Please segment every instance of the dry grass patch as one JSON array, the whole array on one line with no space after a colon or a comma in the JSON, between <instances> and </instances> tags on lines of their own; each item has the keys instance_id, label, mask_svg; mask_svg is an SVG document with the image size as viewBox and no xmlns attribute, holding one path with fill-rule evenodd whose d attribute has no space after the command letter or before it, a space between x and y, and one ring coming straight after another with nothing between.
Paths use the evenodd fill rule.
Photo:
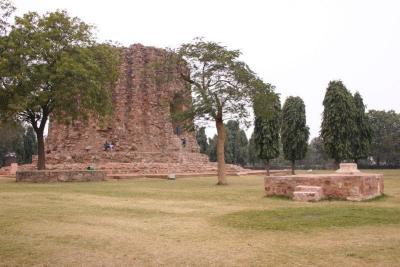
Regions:
<instances>
[{"instance_id":1,"label":"dry grass patch","mask_svg":"<svg viewBox=\"0 0 400 267\"><path fill-rule=\"evenodd\" d=\"M220 217L219 221L224 224L233 227L254 230L270 230L293 231L305 231L312 230L316 228L330 228L355 227L367 225L382 225L391 224L396 225L400 224L400 209L389 208L361 207L353 205L349 205L344 207L334 207L330 206L314 207L285 208L270 210L248 210L227 214Z\"/></svg>"},{"instance_id":2,"label":"dry grass patch","mask_svg":"<svg viewBox=\"0 0 400 267\"><path fill-rule=\"evenodd\" d=\"M230 185L225 187L215 186L216 178L188 178L172 181L153 179L127 180L89 183L45 184L16 184L7 179L0 180L0 266L206 266L371 266L395 266L400 260L400 228L398 224L386 224L379 220L393 220L398 217L392 213L400 207L400 172L385 171L385 190L387 197L372 202L354 203L339 201L326 201L318 203L297 203L290 200L264 197L263 177L229 177ZM311 218L316 218L313 223L317 226L304 231L289 230L300 226L308 229ZM346 225L333 226L325 223L332 220L337 223L345 215ZM286 228L278 231L265 228L266 223L273 223L280 229L286 224ZM227 218L240 222L240 226L225 223ZM307 215L309 211L317 212L317 217ZM277 211L279 216L273 218L269 216ZM243 224L260 226L243 227Z\"/></svg>"}]
</instances>

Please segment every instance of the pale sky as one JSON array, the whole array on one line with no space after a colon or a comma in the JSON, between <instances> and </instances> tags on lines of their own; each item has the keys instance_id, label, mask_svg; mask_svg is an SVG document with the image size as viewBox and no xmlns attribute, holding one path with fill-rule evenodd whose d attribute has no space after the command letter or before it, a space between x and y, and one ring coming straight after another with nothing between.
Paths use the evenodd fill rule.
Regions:
<instances>
[{"instance_id":1,"label":"pale sky","mask_svg":"<svg viewBox=\"0 0 400 267\"><path fill-rule=\"evenodd\" d=\"M330 80L341 79L351 92L359 91L363 97L368 109L393 109L400 113L400 0L248 0L244 1L226 0L153 0L131 1L116 0L112 1L56 0L14 0L18 15L32 10L41 13L58 9L63 9L87 22L96 26L99 40L113 40L125 46L136 43L153 46L174 48L199 36L203 37L207 40L219 42L231 49L240 49L243 54L241 58L265 81L276 86L276 91L281 94L283 102L288 95L300 96L306 103L307 122L311 130L311 137L318 136L323 108L322 103L326 88ZM207 134L214 133L213 129L209 129Z\"/></svg>"}]
</instances>

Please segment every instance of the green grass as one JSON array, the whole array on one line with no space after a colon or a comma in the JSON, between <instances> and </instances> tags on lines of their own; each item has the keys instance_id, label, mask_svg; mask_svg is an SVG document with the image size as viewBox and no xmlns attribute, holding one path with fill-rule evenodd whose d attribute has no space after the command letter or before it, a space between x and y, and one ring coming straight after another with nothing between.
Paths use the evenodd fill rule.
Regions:
<instances>
[{"instance_id":1,"label":"green grass","mask_svg":"<svg viewBox=\"0 0 400 267\"><path fill-rule=\"evenodd\" d=\"M285 208L270 210L248 210L227 214L220 217L219 221L229 226L239 228L253 230L270 230L293 231L305 231L317 228L352 227L357 227L367 225L379 225L392 224L396 225L400 224L400 209L392 208L359 207L355 206L336 207L311 207Z\"/></svg>"},{"instance_id":2,"label":"green grass","mask_svg":"<svg viewBox=\"0 0 400 267\"><path fill-rule=\"evenodd\" d=\"M262 177L228 177L229 186L215 186L216 178L185 178L174 181L155 179L142 179L84 183L68 183L40 184L16 183L10 179L0 179L0 266L305 266L397 266L400 261L400 170L374 171L385 174L385 196L378 199L358 203L342 201L323 201L315 203L294 202L285 198L265 198Z\"/></svg>"}]
</instances>

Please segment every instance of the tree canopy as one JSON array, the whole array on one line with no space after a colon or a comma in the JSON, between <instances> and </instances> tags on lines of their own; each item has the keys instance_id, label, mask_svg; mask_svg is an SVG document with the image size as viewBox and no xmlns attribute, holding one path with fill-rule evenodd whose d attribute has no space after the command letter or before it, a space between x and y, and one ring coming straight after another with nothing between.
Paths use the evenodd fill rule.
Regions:
<instances>
[{"instance_id":1,"label":"tree canopy","mask_svg":"<svg viewBox=\"0 0 400 267\"><path fill-rule=\"evenodd\" d=\"M85 120L90 117L95 119L103 117L111 112L111 87L118 76L119 50L110 45L96 43L91 26L75 17L71 17L63 10L42 15L32 12L15 18L15 22L3 42L5 48L2 52L2 59L0 67L0 115L2 119L11 119L31 124L38 138L38 169L45 169L45 158L43 132L50 115L53 119L65 122L78 119Z\"/></svg>"},{"instance_id":2,"label":"tree canopy","mask_svg":"<svg viewBox=\"0 0 400 267\"><path fill-rule=\"evenodd\" d=\"M22 124L13 122L9 122L7 123L0 123L0 167L4 165L6 156L11 154L15 155L17 163L32 163L32 155L37 154L37 146L36 137L33 131L32 127L25 128Z\"/></svg>"},{"instance_id":3,"label":"tree canopy","mask_svg":"<svg viewBox=\"0 0 400 267\"><path fill-rule=\"evenodd\" d=\"M227 163L239 165L244 165L247 163L248 153L248 142L246 134L244 130L240 128L239 122L234 120L229 120L225 125L226 131L225 154L225 160Z\"/></svg>"},{"instance_id":4,"label":"tree canopy","mask_svg":"<svg viewBox=\"0 0 400 267\"><path fill-rule=\"evenodd\" d=\"M256 100L254 104L255 121L254 134L254 140L257 156L266 161L267 174L269 177L270 160L279 156L280 150L280 140L281 118L281 107L279 95L270 90L270 88L266 88L265 90L258 93L255 97Z\"/></svg>"},{"instance_id":5,"label":"tree canopy","mask_svg":"<svg viewBox=\"0 0 400 267\"><path fill-rule=\"evenodd\" d=\"M196 139L198 144L200 148L200 153L206 154L207 152L208 147L207 136L205 132L205 127L201 127L197 129L196 130Z\"/></svg>"},{"instance_id":6,"label":"tree canopy","mask_svg":"<svg viewBox=\"0 0 400 267\"><path fill-rule=\"evenodd\" d=\"M306 155L308 144L309 132L309 128L306 124L306 120L305 107L303 100L299 97L291 97L293 96L287 98L283 106L282 113L282 118L281 139L282 141L284 158L292 162L292 174L295 174L295 161L303 159Z\"/></svg>"},{"instance_id":7,"label":"tree canopy","mask_svg":"<svg viewBox=\"0 0 400 267\"><path fill-rule=\"evenodd\" d=\"M323 114L323 118L321 128L321 136L323 140L325 149L329 156L334 159L337 166L343 159L352 159L352 141L355 131L355 122L354 118L355 108L353 97L341 81L331 81L328 86L323 102L324 109Z\"/></svg>"},{"instance_id":8,"label":"tree canopy","mask_svg":"<svg viewBox=\"0 0 400 267\"><path fill-rule=\"evenodd\" d=\"M355 111L354 115L355 125L354 133L352 139L352 157L355 162L358 162L359 159L364 159L368 157L371 143L371 126L367 116L365 112L365 106L362 97L357 91L354 95L354 99Z\"/></svg>"},{"instance_id":9,"label":"tree canopy","mask_svg":"<svg viewBox=\"0 0 400 267\"><path fill-rule=\"evenodd\" d=\"M0 0L0 37L6 35L7 32L10 25L8 20L9 20L10 17L15 10L15 8L10 1L6 0Z\"/></svg>"},{"instance_id":10,"label":"tree canopy","mask_svg":"<svg viewBox=\"0 0 400 267\"><path fill-rule=\"evenodd\" d=\"M400 166L400 114L392 110L386 111L370 110L367 114L372 130L371 134L372 136L371 148L370 153L376 163L378 167L382 165L397 167Z\"/></svg>"},{"instance_id":11,"label":"tree canopy","mask_svg":"<svg viewBox=\"0 0 400 267\"><path fill-rule=\"evenodd\" d=\"M178 49L177 54L184 62L189 69L189 72L182 71L181 75L183 80L187 82L191 90L193 100L190 114L197 119L212 120L216 123L218 136L217 147L218 175L218 184L227 184L225 176L225 162L224 155L225 133L224 121L231 119L238 120L245 123L249 122L247 119L249 115L248 108L250 105L250 98L251 94L260 84L259 80L253 71L243 62L239 60L240 50L231 50L215 42L208 42L201 39L197 39L190 43L184 44Z\"/></svg>"}]
</instances>

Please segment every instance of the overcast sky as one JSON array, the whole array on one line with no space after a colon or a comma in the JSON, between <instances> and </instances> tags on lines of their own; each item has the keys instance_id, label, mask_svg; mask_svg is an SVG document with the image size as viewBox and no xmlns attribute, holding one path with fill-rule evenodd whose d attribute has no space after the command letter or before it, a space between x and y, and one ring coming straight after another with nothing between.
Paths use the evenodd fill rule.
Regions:
<instances>
[{"instance_id":1,"label":"overcast sky","mask_svg":"<svg viewBox=\"0 0 400 267\"><path fill-rule=\"evenodd\" d=\"M310 127L312 137L318 136L323 108L322 103L325 91L329 81L335 79L341 79L349 90L360 92L368 109L393 109L400 113L400 0L261 0L257 1L213 0L153 0L131 1L116 0L112 1L54 0L14 0L19 15L28 11L44 12L64 9L74 16L78 16L86 22L97 26L97 35L100 40L114 40L125 46L136 43L160 47L175 47L184 42L189 42L195 37L201 36L209 40L220 42L232 49L240 49L243 53L242 58L263 80L276 86L276 91L282 95L282 103L288 95L300 96L306 103L307 122Z\"/></svg>"}]
</instances>

